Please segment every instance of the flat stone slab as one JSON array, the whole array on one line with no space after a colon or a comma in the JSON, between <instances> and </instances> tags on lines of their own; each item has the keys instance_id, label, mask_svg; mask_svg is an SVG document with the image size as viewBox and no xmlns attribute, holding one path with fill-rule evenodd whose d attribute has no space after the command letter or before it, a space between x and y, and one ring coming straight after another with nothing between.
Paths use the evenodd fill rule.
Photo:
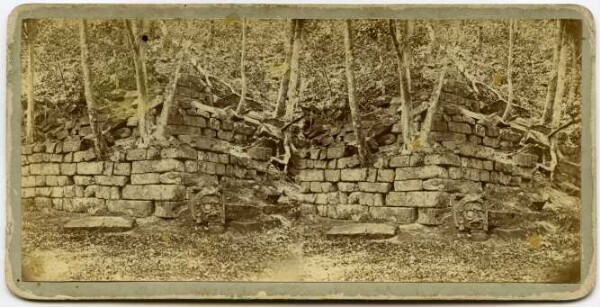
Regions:
<instances>
[{"instance_id":1,"label":"flat stone slab","mask_svg":"<svg viewBox=\"0 0 600 307\"><path fill-rule=\"evenodd\" d=\"M326 233L327 237L364 237L372 239L376 239L387 238L392 237L396 235L397 227L392 225L376 223L354 223L356 224L339 225L332 228Z\"/></svg>"},{"instance_id":2,"label":"flat stone slab","mask_svg":"<svg viewBox=\"0 0 600 307\"><path fill-rule=\"evenodd\" d=\"M131 229L133 227L134 221L133 219L129 218L113 216L91 216L89 217L73 218L68 221L64 226L65 229L70 230L89 230L112 231L122 231Z\"/></svg>"}]
</instances>

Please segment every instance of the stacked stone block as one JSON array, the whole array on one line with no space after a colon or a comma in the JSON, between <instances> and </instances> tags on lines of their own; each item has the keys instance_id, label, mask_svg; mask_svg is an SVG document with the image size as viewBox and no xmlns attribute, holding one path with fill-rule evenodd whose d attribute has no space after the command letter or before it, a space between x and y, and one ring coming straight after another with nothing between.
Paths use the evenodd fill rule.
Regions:
<instances>
[{"instance_id":1,"label":"stacked stone block","mask_svg":"<svg viewBox=\"0 0 600 307\"><path fill-rule=\"evenodd\" d=\"M534 155L524 154L506 155L484 146L464 143L455 150L441 149L437 152L416 152L388 157L379 157L372 167L361 167L357 156L343 144L327 148L313 148L300 152L301 157L296 166L299 170L296 178L303 192L302 201L313 206L317 214L332 218L382 221L398 223L409 223L416 222L429 225L440 224L454 194L481 193L487 185L496 186L522 186L528 184L537 159Z\"/></svg>"},{"instance_id":2,"label":"stacked stone block","mask_svg":"<svg viewBox=\"0 0 600 307\"><path fill-rule=\"evenodd\" d=\"M93 148L87 148L80 142L67 141L59 143L27 145L23 146L22 161L22 199L25 207L51 207L61 210L93 214L110 214L143 217L154 215L165 218L177 217L186 206L188 201L197 187L207 185L217 185L222 181L232 180L243 181L260 181L268 177L268 150L258 150L253 153L231 154L231 143L218 139L199 136L194 138L192 143L162 148L158 147L138 148L111 152L107 161L97 161Z\"/></svg>"}]
</instances>

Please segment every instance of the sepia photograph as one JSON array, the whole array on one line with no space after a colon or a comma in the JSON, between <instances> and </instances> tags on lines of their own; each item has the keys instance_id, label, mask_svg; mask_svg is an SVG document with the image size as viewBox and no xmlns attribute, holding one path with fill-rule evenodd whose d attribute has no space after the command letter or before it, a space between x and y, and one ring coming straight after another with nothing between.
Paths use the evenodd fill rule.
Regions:
<instances>
[{"instance_id":1,"label":"sepia photograph","mask_svg":"<svg viewBox=\"0 0 600 307\"><path fill-rule=\"evenodd\" d=\"M166 281L241 282L512 283L577 284L582 280L582 119L582 76L583 20L559 18L334 19L250 18L233 15L223 18L25 18L19 26L20 133L20 277L23 282Z\"/></svg>"}]
</instances>

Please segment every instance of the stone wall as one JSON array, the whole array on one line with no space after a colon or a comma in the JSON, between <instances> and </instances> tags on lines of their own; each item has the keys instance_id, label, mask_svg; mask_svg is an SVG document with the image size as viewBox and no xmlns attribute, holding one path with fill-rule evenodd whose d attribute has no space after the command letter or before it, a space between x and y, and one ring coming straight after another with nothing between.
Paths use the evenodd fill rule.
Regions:
<instances>
[{"instance_id":1,"label":"stone wall","mask_svg":"<svg viewBox=\"0 0 600 307\"><path fill-rule=\"evenodd\" d=\"M143 217L154 215L165 218L172 218L178 216L193 194L193 187L199 182L210 183L216 185L227 180L247 180L260 181L267 178L268 162L255 159L244 153L231 153L231 143L215 138L197 136L190 143L162 148L158 147L136 148L111 152L108 161L97 161L95 153L88 143L77 140L69 140L59 143L36 144L23 146L22 159L22 198L24 207L51 207L61 210L94 214L110 214Z\"/></svg>"},{"instance_id":2,"label":"stone wall","mask_svg":"<svg viewBox=\"0 0 600 307\"><path fill-rule=\"evenodd\" d=\"M354 147L348 144L354 141L353 134L349 129L342 129L330 137L328 141L301 151L295 167L298 171L296 178L302 189L303 209L329 218L382 221L398 223L419 223L429 225L441 224L442 217L448 213L453 197L470 193L480 193L489 188L506 187L530 187L534 168L539 158L535 154L515 153L524 134L511 126L501 127L488 123L479 122L461 112L460 107L470 111L477 107L477 101L463 98L455 94L446 92L441 97L440 110L434 119L431 135L432 149L416 148L411 153L401 153L401 129L399 121L392 126L391 130L379 134L371 132L378 137L370 140L370 147L380 147L371 166L362 168ZM414 112L415 122L413 127L417 132L426 109L422 108Z\"/></svg>"}]
</instances>

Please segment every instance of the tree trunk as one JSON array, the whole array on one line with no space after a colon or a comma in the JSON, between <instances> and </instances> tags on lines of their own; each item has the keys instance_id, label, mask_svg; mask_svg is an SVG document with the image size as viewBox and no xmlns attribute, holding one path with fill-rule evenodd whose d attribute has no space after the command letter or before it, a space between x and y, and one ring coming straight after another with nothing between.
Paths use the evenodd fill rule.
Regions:
<instances>
[{"instance_id":1,"label":"tree trunk","mask_svg":"<svg viewBox=\"0 0 600 307\"><path fill-rule=\"evenodd\" d=\"M407 149L410 145L411 141L411 98L409 88L410 87L409 80L410 70L408 66L409 62L407 53L410 49L408 45L408 40L405 36L401 47L398 36L398 31L396 22L393 20L389 20L390 33L393 43L396 55L397 61L398 76L400 97L402 111L401 116L403 148Z\"/></svg>"},{"instance_id":2,"label":"tree trunk","mask_svg":"<svg viewBox=\"0 0 600 307\"><path fill-rule=\"evenodd\" d=\"M579 55L579 46L580 42L578 37L574 36L569 38L569 48L571 51L571 59L569 77L569 88L567 96L567 106L572 107L575 102L577 93L579 90L579 61L578 63ZM577 35L580 33L573 33L573 35Z\"/></svg>"},{"instance_id":3,"label":"tree trunk","mask_svg":"<svg viewBox=\"0 0 600 307\"><path fill-rule=\"evenodd\" d=\"M296 24L295 28L294 37L291 60L290 67L290 79L288 87L288 102L286 108L285 117L290 120L294 117L293 116L297 102L299 94L298 95L299 73L299 55L302 45L302 34L303 20L296 20Z\"/></svg>"},{"instance_id":4,"label":"tree trunk","mask_svg":"<svg viewBox=\"0 0 600 307\"><path fill-rule=\"evenodd\" d=\"M290 79L291 64L292 58L296 25L296 20L292 18L289 22L288 40L285 57L285 63L284 61L285 68L280 84L275 112L273 117L280 118L284 115L285 111L285 104L287 96Z\"/></svg>"},{"instance_id":5,"label":"tree trunk","mask_svg":"<svg viewBox=\"0 0 600 307\"><path fill-rule=\"evenodd\" d=\"M348 99L352 122L355 131L357 142L359 158L364 166L369 158L369 153L366 145L365 136L364 136L360 118L358 106L356 100L356 93L355 78L353 68L354 59L353 56L353 40L351 20L345 20L344 37L344 43L346 59L345 64L345 68L347 80Z\"/></svg>"},{"instance_id":6,"label":"tree trunk","mask_svg":"<svg viewBox=\"0 0 600 307\"><path fill-rule=\"evenodd\" d=\"M426 147L430 147L429 138L432 127L433 122L433 118L438 111L439 99L442 89L448 65L445 63L441 70L437 85L434 91L431 96L427 113L422 125L419 142L421 146Z\"/></svg>"},{"instance_id":7,"label":"tree trunk","mask_svg":"<svg viewBox=\"0 0 600 307\"><path fill-rule=\"evenodd\" d=\"M126 25L128 37L133 50L133 57L135 69L136 85L138 93L138 129L140 134L142 146L148 145L150 141L149 123L147 117L147 93L146 82L144 76L144 62L143 53L144 55L142 44L137 36L137 28L135 23L131 20L127 20Z\"/></svg>"},{"instance_id":8,"label":"tree trunk","mask_svg":"<svg viewBox=\"0 0 600 307\"><path fill-rule=\"evenodd\" d=\"M514 33L514 20L511 19L509 22L509 42L508 61L507 72L508 92L508 96L505 110L502 117L503 120L506 121L510 115L512 108L513 91L512 76L512 67L513 49L514 37L513 39Z\"/></svg>"},{"instance_id":9,"label":"tree trunk","mask_svg":"<svg viewBox=\"0 0 600 307\"><path fill-rule=\"evenodd\" d=\"M412 52L410 44L410 40L413 34L414 28L413 21L409 20L404 21L403 44L403 62L405 73L405 91L407 96L407 100L410 104L411 100L412 86L412 79L410 70L410 66L412 62Z\"/></svg>"},{"instance_id":10,"label":"tree trunk","mask_svg":"<svg viewBox=\"0 0 600 307\"><path fill-rule=\"evenodd\" d=\"M98 118L98 109L93 96L92 83L92 77L90 67L90 60L87 42L87 24L85 20L81 18L79 30L80 37L81 59L83 78L84 91L88 112L91 131L94 136L94 145L96 154L99 159L103 158L105 154L106 145L103 138L102 131L100 130Z\"/></svg>"},{"instance_id":11,"label":"tree trunk","mask_svg":"<svg viewBox=\"0 0 600 307\"><path fill-rule=\"evenodd\" d=\"M541 124L546 125L550 123L551 119L554 101L555 94L557 85L557 80L559 61L560 60L559 56L561 48L561 43L563 34L562 28L562 24L561 20L557 20L556 23L555 40L555 44L553 52L553 62L548 81L548 85L547 92L543 114L541 120Z\"/></svg>"},{"instance_id":12,"label":"tree trunk","mask_svg":"<svg viewBox=\"0 0 600 307\"><path fill-rule=\"evenodd\" d=\"M181 49L177 55L177 63L170 80L164 91L163 104L161 114L157 124L156 136L158 140L166 140L165 130L168 122L169 115L173 106L173 104L177 86L177 84L181 74L181 69L183 65L185 56L187 54L187 50L190 45L188 42L183 42Z\"/></svg>"},{"instance_id":13,"label":"tree trunk","mask_svg":"<svg viewBox=\"0 0 600 307\"><path fill-rule=\"evenodd\" d=\"M560 52L558 70L556 82L556 91L553 104L552 113L551 127L554 128L559 127L561 118L566 85L566 75L568 55L567 35L565 35L564 24L563 22L563 35L562 35Z\"/></svg>"},{"instance_id":14,"label":"tree trunk","mask_svg":"<svg viewBox=\"0 0 600 307\"><path fill-rule=\"evenodd\" d=\"M25 131L26 141L27 144L30 144L34 142L34 121L35 111L34 82L34 45L33 41L35 36L35 31L34 26L32 21L27 21L27 32L26 45L28 58L27 73L27 114Z\"/></svg>"},{"instance_id":15,"label":"tree trunk","mask_svg":"<svg viewBox=\"0 0 600 307\"><path fill-rule=\"evenodd\" d=\"M241 76L242 86L239 103L238 103L236 111L240 115L243 110L245 103L247 91L247 83L245 70L246 58L245 60L246 54L246 19L242 19L242 40L240 66L240 70Z\"/></svg>"}]
</instances>

